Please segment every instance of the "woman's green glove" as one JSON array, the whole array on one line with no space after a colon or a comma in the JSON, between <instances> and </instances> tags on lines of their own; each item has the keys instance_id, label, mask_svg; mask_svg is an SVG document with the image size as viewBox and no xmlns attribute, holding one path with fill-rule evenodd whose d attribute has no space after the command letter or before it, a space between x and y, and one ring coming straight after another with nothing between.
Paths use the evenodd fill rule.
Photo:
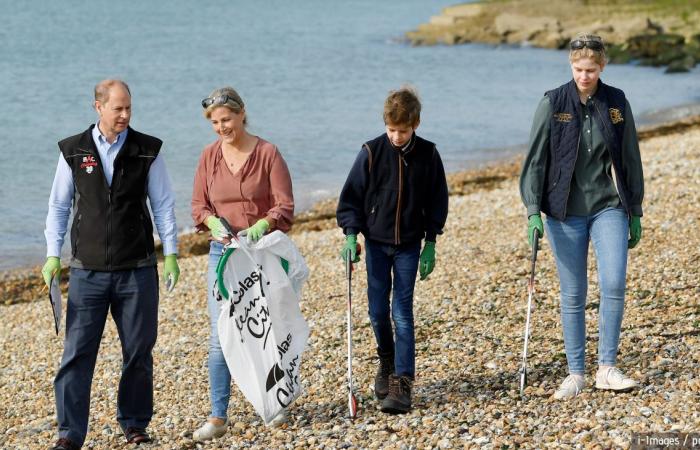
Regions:
<instances>
[{"instance_id":1,"label":"woman's green glove","mask_svg":"<svg viewBox=\"0 0 700 450\"><path fill-rule=\"evenodd\" d=\"M41 273L46 284L50 289L51 280L56 272L60 281L60 272L61 268L60 263L60 257L49 256L47 259L43 267Z\"/></svg>"},{"instance_id":2,"label":"woman's green glove","mask_svg":"<svg viewBox=\"0 0 700 450\"><path fill-rule=\"evenodd\" d=\"M642 235L641 216L631 216L629 224L630 236L628 243L628 248L631 249L635 247L641 239Z\"/></svg>"},{"instance_id":3,"label":"woman's green glove","mask_svg":"<svg viewBox=\"0 0 700 450\"><path fill-rule=\"evenodd\" d=\"M229 234L219 218L213 215L208 217L205 221L206 226L210 229L211 235L214 240L221 241L228 237Z\"/></svg>"},{"instance_id":4,"label":"woman's green glove","mask_svg":"<svg viewBox=\"0 0 700 450\"><path fill-rule=\"evenodd\" d=\"M177 261L177 254L170 254L164 256L164 269L163 276L166 284L166 288L169 292L173 290L178 280L180 273L179 267Z\"/></svg>"},{"instance_id":5,"label":"woman's green glove","mask_svg":"<svg viewBox=\"0 0 700 450\"><path fill-rule=\"evenodd\" d=\"M252 226L240 232L238 236L247 236L249 242L256 242L263 236L270 226L269 222L265 219L260 219Z\"/></svg>"},{"instance_id":6,"label":"woman's green glove","mask_svg":"<svg viewBox=\"0 0 700 450\"><path fill-rule=\"evenodd\" d=\"M341 251L341 257L345 262L348 250L350 250L351 255L350 256L352 262L356 263L360 261L360 257L357 253L357 236L354 234L348 234L345 239L345 243Z\"/></svg>"},{"instance_id":7,"label":"woman's green glove","mask_svg":"<svg viewBox=\"0 0 700 450\"><path fill-rule=\"evenodd\" d=\"M424 244L424 247L420 255L419 260L419 271L421 280L425 280L430 274L434 270L436 258L435 253L435 242L426 241Z\"/></svg>"},{"instance_id":8,"label":"woman's green glove","mask_svg":"<svg viewBox=\"0 0 700 450\"><path fill-rule=\"evenodd\" d=\"M536 229L539 233L539 237L543 237L544 233L543 223L540 214L534 214L528 217L528 242L531 248L533 243L534 237L534 232Z\"/></svg>"}]
</instances>

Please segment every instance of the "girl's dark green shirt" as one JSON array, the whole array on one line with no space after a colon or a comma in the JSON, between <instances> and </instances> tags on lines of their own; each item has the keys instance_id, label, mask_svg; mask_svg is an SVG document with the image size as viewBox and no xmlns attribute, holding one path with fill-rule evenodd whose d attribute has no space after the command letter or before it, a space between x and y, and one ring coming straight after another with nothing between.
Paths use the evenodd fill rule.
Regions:
<instances>
[{"instance_id":1,"label":"girl's dark green shirt","mask_svg":"<svg viewBox=\"0 0 700 450\"><path fill-rule=\"evenodd\" d=\"M574 173L571 181L566 213L567 215L584 216L592 215L607 207L620 207L620 200L613 177L615 176L611 156L597 122L593 117L595 99L589 99L586 105L580 104L581 131ZM521 197L527 208L527 216L540 213L540 207L545 181L545 175L549 154L549 138L552 109L548 96L543 96L536 110L531 132L529 150L524 163L520 181ZM633 198L642 198L644 188L642 167L636 130L630 106L626 101L623 117L625 122L622 144L622 158L626 175L626 183L631 194L640 193ZM630 205L630 214L641 216L642 210L641 205Z\"/></svg>"}]
</instances>

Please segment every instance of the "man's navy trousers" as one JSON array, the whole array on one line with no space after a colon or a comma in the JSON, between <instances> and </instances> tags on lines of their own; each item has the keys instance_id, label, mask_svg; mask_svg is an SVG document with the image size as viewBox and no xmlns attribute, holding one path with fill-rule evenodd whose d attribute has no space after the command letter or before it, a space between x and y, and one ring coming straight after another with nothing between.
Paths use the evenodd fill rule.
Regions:
<instances>
[{"instance_id":1,"label":"man's navy trousers","mask_svg":"<svg viewBox=\"0 0 700 450\"><path fill-rule=\"evenodd\" d=\"M66 318L66 332L62 362L54 381L59 431L59 437L66 437L81 446L84 442L88 426L91 384L97 356L108 313L110 310L117 328L122 347L123 364L118 393L117 418L123 431L129 427L146 428L153 414L153 365L152 352L157 336L158 296L158 278L156 266L128 270L114 271L96 271L71 268Z\"/></svg>"}]
</instances>

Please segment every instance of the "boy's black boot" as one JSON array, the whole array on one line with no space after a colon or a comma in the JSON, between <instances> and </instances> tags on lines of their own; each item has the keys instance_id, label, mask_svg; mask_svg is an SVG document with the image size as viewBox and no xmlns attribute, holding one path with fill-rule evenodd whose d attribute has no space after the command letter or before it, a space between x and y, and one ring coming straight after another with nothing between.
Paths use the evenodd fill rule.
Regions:
<instances>
[{"instance_id":1,"label":"boy's black boot","mask_svg":"<svg viewBox=\"0 0 700 450\"><path fill-rule=\"evenodd\" d=\"M413 380L410 376L397 376L392 374L389 378L389 392L387 396L382 402L381 408L382 412L393 414L401 414L409 412L411 408L411 392Z\"/></svg>"},{"instance_id":2,"label":"boy's black boot","mask_svg":"<svg viewBox=\"0 0 700 450\"><path fill-rule=\"evenodd\" d=\"M378 350L379 362L379 366L375 378L374 389L376 397L381 400L387 396L389 391L389 376L394 373L394 354L381 354Z\"/></svg>"}]
</instances>

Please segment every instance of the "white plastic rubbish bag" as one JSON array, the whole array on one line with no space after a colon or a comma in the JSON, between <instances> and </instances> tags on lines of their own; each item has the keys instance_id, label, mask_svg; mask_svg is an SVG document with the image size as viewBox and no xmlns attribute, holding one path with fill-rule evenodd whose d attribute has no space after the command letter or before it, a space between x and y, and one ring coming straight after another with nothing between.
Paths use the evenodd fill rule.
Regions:
<instances>
[{"instance_id":1,"label":"white plastic rubbish bag","mask_svg":"<svg viewBox=\"0 0 700 450\"><path fill-rule=\"evenodd\" d=\"M309 328L301 313L299 305L302 286L308 276L308 268L303 258L291 240L283 232L275 231L252 245L246 245L245 240L235 241L225 250L218 267L215 294L221 302L221 310L218 322L218 333L223 353L232 377L256 411L267 424L284 409L288 407L301 393L300 373L301 357L309 337Z\"/></svg>"}]
</instances>

